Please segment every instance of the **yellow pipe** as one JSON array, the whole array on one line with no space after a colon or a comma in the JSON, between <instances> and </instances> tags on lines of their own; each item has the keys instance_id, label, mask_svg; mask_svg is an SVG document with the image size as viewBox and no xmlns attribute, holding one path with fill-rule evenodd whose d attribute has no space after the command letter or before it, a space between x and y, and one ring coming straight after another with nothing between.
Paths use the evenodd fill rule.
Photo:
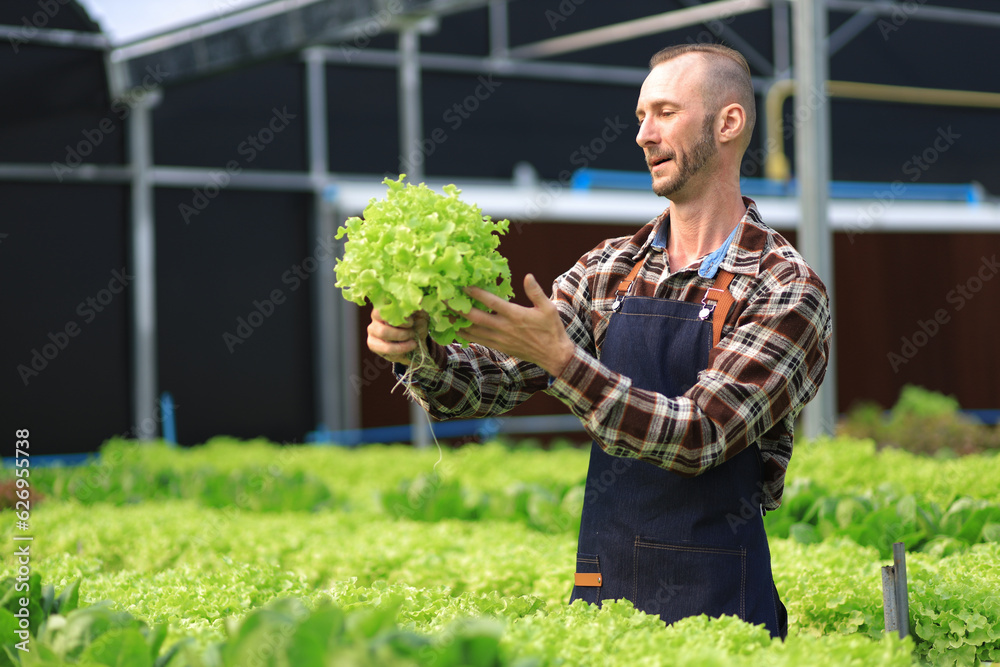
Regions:
<instances>
[{"instance_id":1,"label":"yellow pipe","mask_svg":"<svg viewBox=\"0 0 1000 667\"><path fill-rule=\"evenodd\" d=\"M842 81L827 81L826 86L827 96L899 103L986 108L1000 108L1000 93L900 86ZM795 93L795 79L782 79L774 83L765 96L767 139L765 166L765 177L775 180L789 180L791 171L789 162L784 151L784 138L783 107L785 101Z\"/></svg>"},{"instance_id":2,"label":"yellow pipe","mask_svg":"<svg viewBox=\"0 0 1000 667\"><path fill-rule=\"evenodd\" d=\"M796 86L794 79L781 79L773 83L765 97L765 107L767 135L766 140L765 175L768 179L784 181L789 180L791 172L790 164L785 154L783 114L783 107L785 100L793 94Z\"/></svg>"}]
</instances>

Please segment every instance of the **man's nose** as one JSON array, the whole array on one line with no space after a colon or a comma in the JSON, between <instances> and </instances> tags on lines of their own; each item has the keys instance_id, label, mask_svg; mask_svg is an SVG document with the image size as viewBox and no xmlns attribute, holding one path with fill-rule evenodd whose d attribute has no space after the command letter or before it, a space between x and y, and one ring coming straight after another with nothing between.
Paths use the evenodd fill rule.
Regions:
<instances>
[{"instance_id":1,"label":"man's nose","mask_svg":"<svg viewBox=\"0 0 1000 667\"><path fill-rule=\"evenodd\" d=\"M640 147L644 147L648 145L657 143L658 139L657 133L655 131L654 124L647 119L644 119L640 124L636 137L636 142Z\"/></svg>"}]
</instances>

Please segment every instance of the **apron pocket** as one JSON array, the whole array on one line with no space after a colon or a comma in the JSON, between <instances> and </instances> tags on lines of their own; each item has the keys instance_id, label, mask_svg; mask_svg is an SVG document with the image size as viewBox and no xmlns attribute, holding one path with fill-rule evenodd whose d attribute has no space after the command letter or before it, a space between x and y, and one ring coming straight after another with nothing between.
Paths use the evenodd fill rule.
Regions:
<instances>
[{"instance_id":1,"label":"apron pocket","mask_svg":"<svg viewBox=\"0 0 1000 667\"><path fill-rule=\"evenodd\" d=\"M600 567L599 555L578 552L576 559L576 574L585 575L584 577L574 577L578 579L585 580L587 584L592 584L600 582ZM602 585L580 585L575 583L570 601L581 599L591 604L600 604Z\"/></svg>"},{"instance_id":2,"label":"apron pocket","mask_svg":"<svg viewBox=\"0 0 1000 667\"><path fill-rule=\"evenodd\" d=\"M710 616L733 615L746 619L746 551L742 548L727 548L691 543L664 543L637 537L634 544L633 602L638 609L659 616L668 624L689 616L706 614Z\"/></svg>"}]
</instances>

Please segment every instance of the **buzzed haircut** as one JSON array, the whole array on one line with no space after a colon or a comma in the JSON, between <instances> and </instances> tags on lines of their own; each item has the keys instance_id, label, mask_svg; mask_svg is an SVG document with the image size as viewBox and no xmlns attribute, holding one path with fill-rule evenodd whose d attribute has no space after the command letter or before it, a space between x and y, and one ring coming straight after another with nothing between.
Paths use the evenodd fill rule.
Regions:
<instances>
[{"instance_id":1,"label":"buzzed haircut","mask_svg":"<svg viewBox=\"0 0 1000 667\"><path fill-rule=\"evenodd\" d=\"M649 63L650 70L663 63L688 53L699 53L705 56L711 67L711 81L706 81L702 91L705 103L713 115L724 106L734 100L741 105L746 113L746 126L744 144L748 143L756 121L756 103L749 66L743 55L735 50L722 44L706 43L688 43L666 47L653 55Z\"/></svg>"}]
</instances>

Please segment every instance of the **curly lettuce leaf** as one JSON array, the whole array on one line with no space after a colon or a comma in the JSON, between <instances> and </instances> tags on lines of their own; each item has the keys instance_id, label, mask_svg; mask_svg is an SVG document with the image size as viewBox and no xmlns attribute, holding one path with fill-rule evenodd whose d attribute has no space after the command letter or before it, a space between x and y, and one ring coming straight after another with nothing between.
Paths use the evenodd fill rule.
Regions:
<instances>
[{"instance_id":1,"label":"curly lettuce leaf","mask_svg":"<svg viewBox=\"0 0 1000 667\"><path fill-rule=\"evenodd\" d=\"M351 217L338 230L336 239L347 236L343 257L335 266L337 282L345 298L360 305L370 302L390 325L399 326L421 309L429 315L429 334L437 343L445 345L457 340L464 345L468 343L457 332L470 324L468 319L456 315L456 311L468 314L473 302L460 290L467 286L480 287L502 298L512 298L508 262L497 250L500 242L498 235L509 231L509 220L494 221L477 206L459 199L460 189L447 184L440 195L422 184L404 183L405 173L396 180L384 179L389 191L384 199L370 201L361 217Z\"/></svg>"}]
</instances>

